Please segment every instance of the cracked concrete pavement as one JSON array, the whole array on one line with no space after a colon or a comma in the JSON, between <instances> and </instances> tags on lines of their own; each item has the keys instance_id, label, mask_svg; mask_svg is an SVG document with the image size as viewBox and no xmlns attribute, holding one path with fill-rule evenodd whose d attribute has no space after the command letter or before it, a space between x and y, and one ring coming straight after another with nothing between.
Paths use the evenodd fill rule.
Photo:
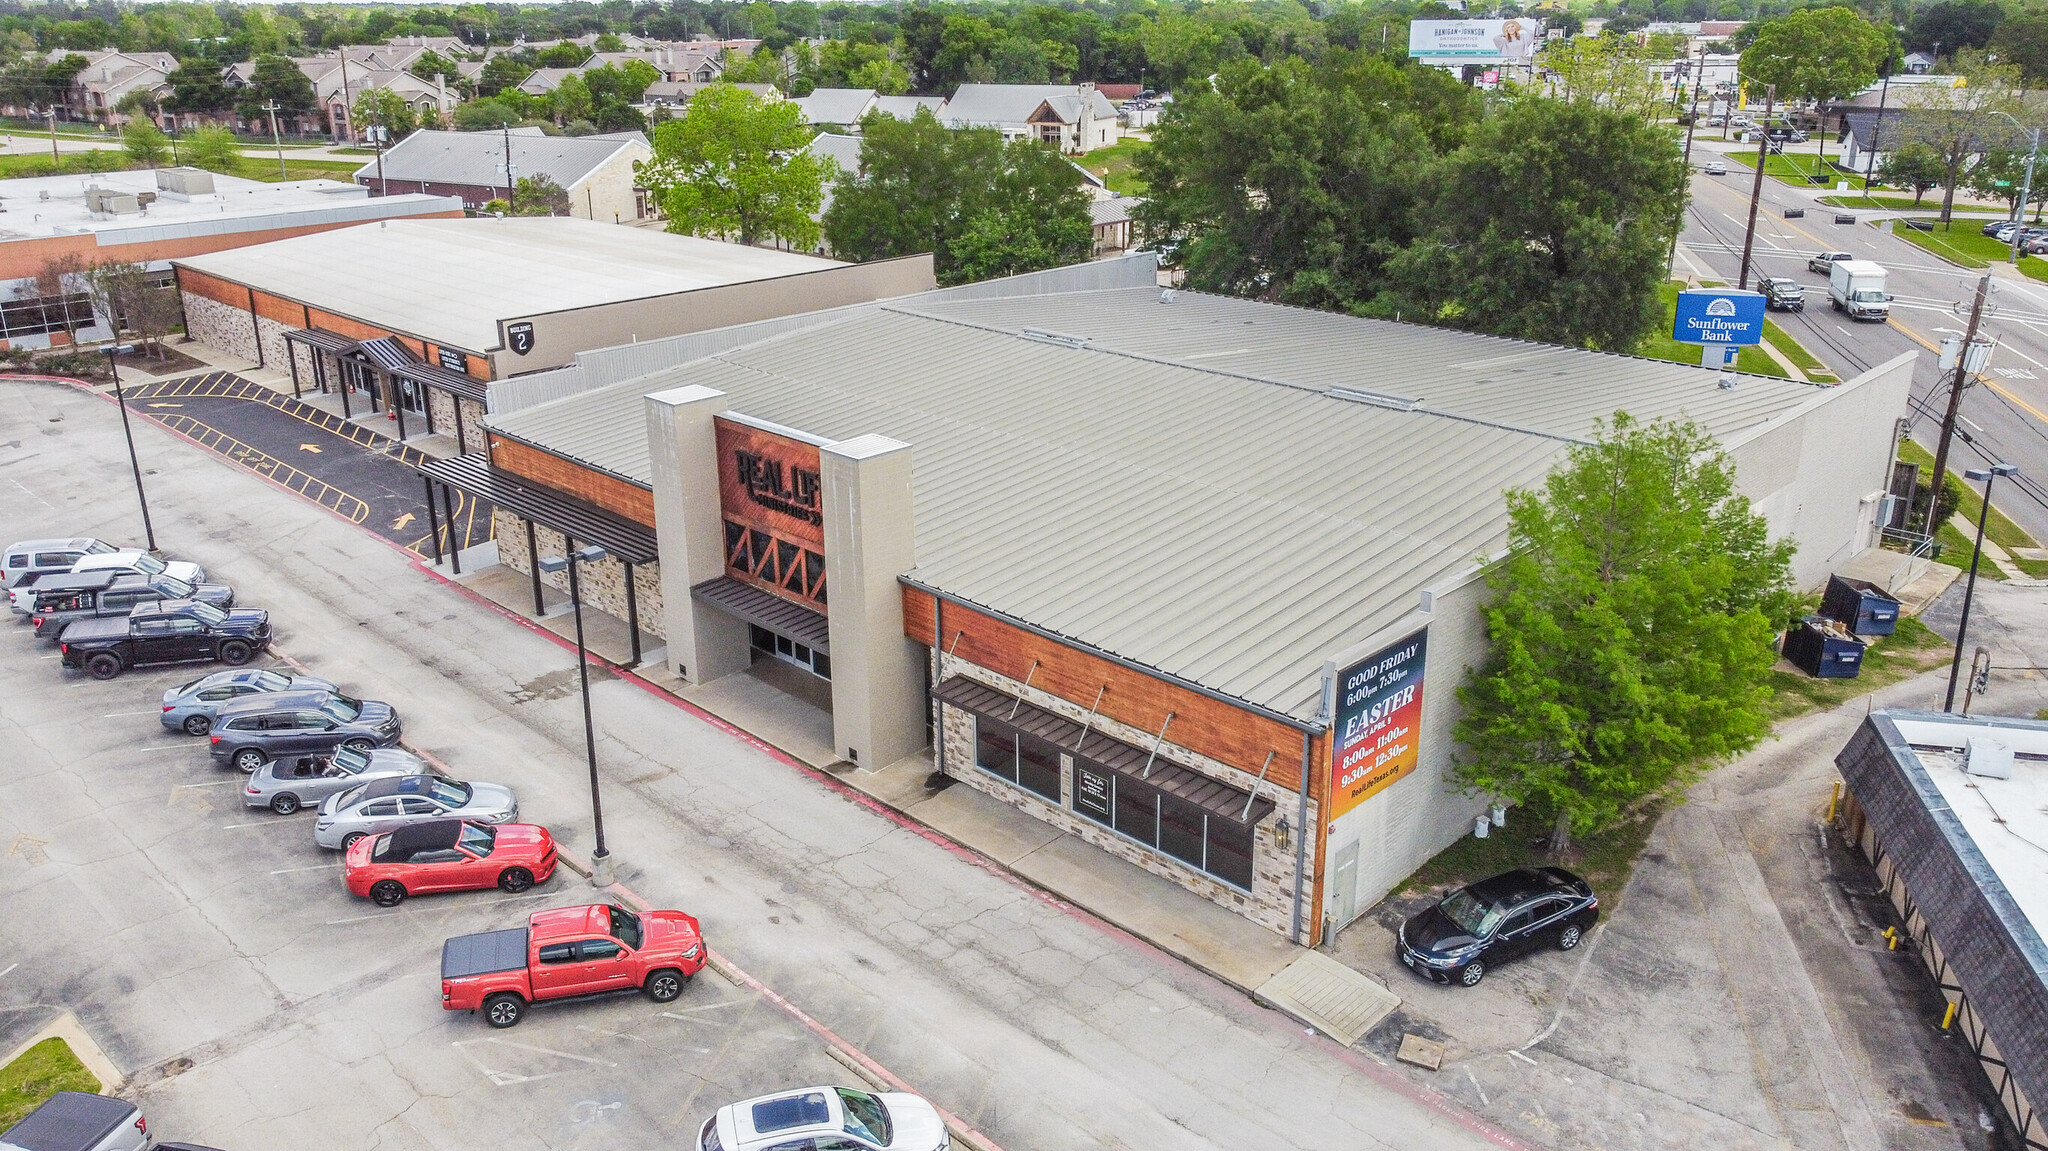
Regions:
<instances>
[{"instance_id":1,"label":"cracked concrete pavement","mask_svg":"<svg viewBox=\"0 0 2048 1151\"><path fill-rule=\"evenodd\" d=\"M707 974L666 1011L638 997L542 1008L511 1033L438 1009L435 956L445 935L508 924L534 907L585 901L590 892L566 872L524 900L482 894L416 899L390 912L348 898L304 820L245 809L197 742L162 733L153 716L157 691L196 673L183 669L132 673L105 685L62 672L26 636L0 637L0 842L42 846L0 857L0 897L10 912L0 943L1 1043L71 1007L123 1071L163 1135L233 1147L315 1142L338 1149L518 1144L567 1147L685 1137L718 1102L780 1087L850 1078L790 1016ZM1517 1144L1370 1055L1341 1049L1241 995L626 679L592 675L608 831L622 880L653 902L699 914L714 948L938 1102L1008 1148L1473 1147ZM591 844L579 701L558 685L572 658L558 643L421 571L394 547L142 421L135 428L163 546L236 584L243 602L273 611L281 648L318 674L403 708L409 738L463 775L515 785L525 814L581 851ZM106 402L62 385L0 383L0 536L139 535L116 412Z\"/></svg>"}]
</instances>

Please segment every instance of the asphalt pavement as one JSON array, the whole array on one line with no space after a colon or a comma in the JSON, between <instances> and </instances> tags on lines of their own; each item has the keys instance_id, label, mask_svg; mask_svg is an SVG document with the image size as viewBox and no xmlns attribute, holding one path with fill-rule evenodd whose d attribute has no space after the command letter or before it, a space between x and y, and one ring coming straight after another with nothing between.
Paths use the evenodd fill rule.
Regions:
<instances>
[{"instance_id":1,"label":"asphalt pavement","mask_svg":"<svg viewBox=\"0 0 2048 1151\"><path fill-rule=\"evenodd\" d=\"M1933 451L1947 397L1935 360L1941 339L1965 332L1971 300L1984 271L1954 266L1872 224L1892 217L1938 215L1938 192L1920 212L1842 211L1857 218L1854 224L1833 223L1837 209L1817 203L1829 190L1796 188L1765 177L1752 252L1752 276L1788 276L1807 286L1807 309L1802 313L1773 313L1772 318L1845 379L1904 352L1923 352L1915 366L1911 436ZM2048 285L2002 272L1994 277L1982 331L2000 342L1982 384L1966 389L1960 410L1961 426L1976 442L1951 448L1957 469L1995 460L2019 463L2023 478L1998 506L2039 540L2048 541ZM1693 198L1674 263L1675 272L1733 283L1739 271L1754 171L1731 162L1727 176L1693 175ZM1822 250L1846 251L1884 265L1895 301L1888 323L1853 321L1828 306L1825 276L1807 269L1807 260ZM1694 166L1720 152L1718 139L1695 140ZM1803 218L1785 218L1787 208L1806 210Z\"/></svg>"}]
</instances>

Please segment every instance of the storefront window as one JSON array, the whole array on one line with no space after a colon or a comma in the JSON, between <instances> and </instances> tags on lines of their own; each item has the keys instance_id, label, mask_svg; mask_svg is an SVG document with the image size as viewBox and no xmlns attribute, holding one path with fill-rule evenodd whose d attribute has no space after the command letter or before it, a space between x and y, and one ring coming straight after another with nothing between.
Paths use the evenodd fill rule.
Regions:
<instances>
[{"instance_id":1,"label":"storefront window","mask_svg":"<svg viewBox=\"0 0 2048 1151\"><path fill-rule=\"evenodd\" d=\"M1077 761L1073 768L1073 809L1076 813L1114 828L1117 832L1235 886L1249 891L1252 880L1253 829L1133 778Z\"/></svg>"},{"instance_id":2,"label":"storefront window","mask_svg":"<svg viewBox=\"0 0 2048 1151\"><path fill-rule=\"evenodd\" d=\"M1046 741L985 718L976 718L976 762L983 770L1055 802L1059 802L1061 773L1058 749Z\"/></svg>"}]
</instances>

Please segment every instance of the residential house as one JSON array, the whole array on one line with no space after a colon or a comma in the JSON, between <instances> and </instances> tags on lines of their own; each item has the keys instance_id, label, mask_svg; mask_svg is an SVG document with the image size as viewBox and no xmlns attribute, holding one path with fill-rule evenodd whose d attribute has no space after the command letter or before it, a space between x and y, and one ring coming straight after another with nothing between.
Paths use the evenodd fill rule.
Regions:
<instances>
[{"instance_id":1,"label":"residential house","mask_svg":"<svg viewBox=\"0 0 2048 1151\"><path fill-rule=\"evenodd\" d=\"M654 116L659 108L664 115L674 115L687 105L696 94L712 84L693 81L658 80L648 86L636 108L645 115ZM769 101L783 100L781 92L772 84L739 84L734 86L753 93Z\"/></svg>"},{"instance_id":2,"label":"residential house","mask_svg":"<svg viewBox=\"0 0 2048 1151\"><path fill-rule=\"evenodd\" d=\"M1009 139L1032 139L1055 145L1065 154L1079 154L1116 144L1121 134L1115 107L1090 81L1071 86L1033 85L962 84L946 102L939 118L951 128L995 128Z\"/></svg>"},{"instance_id":3,"label":"residential house","mask_svg":"<svg viewBox=\"0 0 2048 1151\"><path fill-rule=\"evenodd\" d=\"M1108 199L1093 199L1090 204L1094 256L1100 257L1120 254L1132 247L1134 234L1131 210L1142 202L1141 198L1112 195Z\"/></svg>"},{"instance_id":4,"label":"residential house","mask_svg":"<svg viewBox=\"0 0 2048 1151\"><path fill-rule=\"evenodd\" d=\"M1904 57L1903 66L1905 72L1915 75L1923 75L1929 73L1936 65L1936 58L1930 53L1922 51L1917 51L1908 54Z\"/></svg>"},{"instance_id":5,"label":"residential house","mask_svg":"<svg viewBox=\"0 0 2048 1151\"><path fill-rule=\"evenodd\" d=\"M354 173L355 183L371 188L374 195L416 193L459 196L472 211L495 199L502 199L519 178L546 175L569 194L571 216L603 222L627 222L658 214L635 178L634 164L652 159L653 153L644 136L635 132L580 137L550 136L533 127L503 131L463 132L418 130L383 154L381 172L375 160Z\"/></svg>"},{"instance_id":6,"label":"residential house","mask_svg":"<svg viewBox=\"0 0 2048 1151\"><path fill-rule=\"evenodd\" d=\"M855 126L874 106L877 96L876 90L869 88L816 88L809 95L792 99L808 123L824 127L842 127Z\"/></svg>"},{"instance_id":7,"label":"residential house","mask_svg":"<svg viewBox=\"0 0 2048 1151\"><path fill-rule=\"evenodd\" d=\"M115 106L131 92L146 92L153 102L167 97L171 90L168 77L178 66L177 58L162 52L131 53L112 50L84 53L55 48L45 55L51 64L71 55L81 55L88 61L64 93L63 105L58 111L59 118L117 126L126 122L127 117L115 111Z\"/></svg>"}]
</instances>

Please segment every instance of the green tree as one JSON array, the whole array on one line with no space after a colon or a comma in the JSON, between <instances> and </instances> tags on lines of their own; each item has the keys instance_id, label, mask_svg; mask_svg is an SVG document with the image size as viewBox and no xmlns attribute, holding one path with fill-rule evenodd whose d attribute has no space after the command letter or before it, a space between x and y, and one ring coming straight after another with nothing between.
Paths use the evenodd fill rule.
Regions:
<instances>
[{"instance_id":1,"label":"green tree","mask_svg":"<svg viewBox=\"0 0 2048 1151\"><path fill-rule=\"evenodd\" d=\"M1541 49L1540 63L1552 75L1551 90L1557 98L1570 102L1588 102L1604 105L1647 118L1662 107L1664 91L1655 71L1657 64L1669 56L1658 56L1632 36L1577 36L1548 43Z\"/></svg>"},{"instance_id":2,"label":"green tree","mask_svg":"<svg viewBox=\"0 0 2048 1151\"><path fill-rule=\"evenodd\" d=\"M542 174L534 176L521 176L517 180L508 214L520 216L570 216L572 209L569 195L552 177Z\"/></svg>"},{"instance_id":3,"label":"green tree","mask_svg":"<svg viewBox=\"0 0 2048 1151\"><path fill-rule=\"evenodd\" d=\"M142 166L153 168L162 166L172 155L169 138L152 122L145 118L137 117L124 126L122 134L124 150L129 159Z\"/></svg>"},{"instance_id":4,"label":"green tree","mask_svg":"<svg viewBox=\"0 0 2048 1151\"><path fill-rule=\"evenodd\" d=\"M1947 53L1965 49L1982 49L1990 42L2003 16L2003 7L1994 0L1942 0L1936 3L1917 8L1913 13L1906 37L1907 44L1914 49L1932 51L1937 44Z\"/></svg>"},{"instance_id":5,"label":"green tree","mask_svg":"<svg viewBox=\"0 0 2048 1151\"><path fill-rule=\"evenodd\" d=\"M387 144L395 144L420 126L417 111L397 93L389 89L375 88L360 92L351 111L351 117L359 133L367 136L363 129L373 127L384 129Z\"/></svg>"},{"instance_id":6,"label":"green tree","mask_svg":"<svg viewBox=\"0 0 2048 1151\"><path fill-rule=\"evenodd\" d=\"M869 61L857 67L847 76L848 87L874 89L879 95L900 95L909 91L910 77L905 66L885 58Z\"/></svg>"},{"instance_id":7,"label":"green tree","mask_svg":"<svg viewBox=\"0 0 2048 1151\"><path fill-rule=\"evenodd\" d=\"M233 173L240 155L239 145L233 131L225 126L208 124L197 128L184 138L182 157L185 163L219 173Z\"/></svg>"},{"instance_id":8,"label":"green tree","mask_svg":"<svg viewBox=\"0 0 2048 1151\"><path fill-rule=\"evenodd\" d=\"M1464 750L1456 777L1468 789L1553 815L1552 852L1563 852L1573 835L1608 827L1633 801L1694 778L1705 764L1747 751L1767 734L1774 633L1790 609L1790 542L1770 543L1766 522L1734 488L1733 464L1705 431L1688 423L1642 424L1619 412L1588 444L1576 446L1540 490L1508 492L1509 554L1487 574L1495 598L1486 610L1490 651L1470 683L1458 692L1466 711L1455 731Z\"/></svg>"},{"instance_id":9,"label":"green tree","mask_svg":"<svg viewBox=\"0 0 2048 1151\"><path fill-rule=\"evenodd\" d=\"M572 73L561 78L552 94L553 118L557 124L580 120L589 120L593 114L595 106L589 89L581 77Z\"/></svg>"},{"instance_id":10,"label":"green tree","mask_svg":"<svg viewBox=\"0 0 2048 1151\"><path fill-rule=\"evenodd\" d=\"M519 124L528 119L523 108L512 100L499 96L459 104L454 111L454 128L460 131L481 131Z\"/></svg>"},{"instance_id":11,"label":"green tree","mask_svg":"<svg viewBox=\"0 0 2048 1151\"><path fill-rule=\"evenodd\" d=\"M1775 84L1777 99L1818 102L1845 99L1862 91L1877 79L1879 70L1894 49L1892 32L1868 21L1848 7L1810 8L1763 22L1749 47L1740 56L1740 72L1754 86Z\"/></svg>"},{"instance_id":12,"label":"green tree","mask_svg":"<svg viewBox=\"0 0 2048 1151\"><path fill-rule=\"evenodd\" d=\"M1992 61L1981 51L1965 49L1952 57L1952 68L1960 82L1955 86L1934 83L1914 85L1905 92L1901 101L1904 111L1897 134L1901 143L1923 143L1939 156L1943 167L1941 220L1946 225L1951 219L1954 197L1970 164L1985 150L1987 142L2004 138L2011 131L2004 115L2014 115L2024 122L2029 114L2017 97L2018 69Z\"/></svg>"},{"instance_id":13,"label":"green tree","mask_svg":"<svg viewBox=\"0 0 2048 1151\"><path fill-rule=\"evenodd\" d=\"M222 78L220 66L201 57L194 57L183 62L167 77L173 92L166 104L180 111L204 113L221 111L231 107L234 101Z\"/></svg>"},{"instance_id":14,"label":"green tree","mask_svg":"<svg viewBox=\"0 0 2048 1151\"><path fill-rule=\"evenodd\" d=\"M1078 172L1059 155L1031 141L1016 140L1003 143L999 163L992 173L979 173L988 181L966 205L970 210L963 230L946 245L952 258L947 282L965 283L1079 262L1091 253L1093 238L1089 201Z\"/></svg>"},{"instance_id":15,"label":"green tree","mask_svg":"<svg viewBox=\"0 0 2048 1151\"><path fill-rule=\"evenodd\" d=\"M510 54L503 54L491 58L483 67L476 82L477 90L483 97L491 97L509 89L515 89L535 70L533 65Z\"/></svg>"},{"instance_id":16,"label":"green tree","mask_svg":"<svg viewBox=\"0 0 2048 1151\"><path fill-rule=\"evenodd\" d=\"M288 58L280 55L261 56L255 61L249 86L236 108L246 119L255 120L267 115L263 106L271 101L277 105L281 124L288 122L286 118L291 114L311 111L318 106L318 100L310 80L302 70Z\"/></svg>"},{"instance_id":17,"label":"green tree","mask_svg":"<svg viewBox=\"0 0 2048 1151\"><path fill-rule=\"evenodd\" d=\"M1991 47L1997 56L2017 68L2025 85L2030 88L2048 87L2048 7L2032 5L2012 11L2001 22L1991 42Z\"/></svg>"},{"instance_id":18,"label":"green tree","mask_svg":"<svg viewBox=\"0 0 2048 1151\"><path fill-rule=\"evenodd\" d=\"M1919 207L1926 191L1942 185L1946 170L1941 154L1925 143L1904 142L1887 152L1876 173L1878 180L1889 186L1911 189L1914 195L1914 207Z\"/></svg>"},{"instance_id":19,"label":"green tree","mask_svg":"<svg viewBox=\"0 0 2048 1151\"><path fill-rule=\"evenodd\" d=\"M1206 76L1215 65L1220 39L1214 28L1202 18L1165 9L1141 35L1146 60L1163 87L1177 91L1184 80Z\"/></svg>"},{"instance_id":20,"label":"green tree","mask_svg":"<svg viewBox=\"0 0 2048 1151\"><path fill-rule=\"evenodd\" d=\"M672 232L736 239L745 244L778 239L798 249L815 248L819 239L818 215L824 182L832 176L832 163L806 149L811 135L794 103L773 101L726 82L700 89L681 116L657 127L653 137L654 158L637 167L642 184L660 200Z\"/></svg>"}]
</instances>

